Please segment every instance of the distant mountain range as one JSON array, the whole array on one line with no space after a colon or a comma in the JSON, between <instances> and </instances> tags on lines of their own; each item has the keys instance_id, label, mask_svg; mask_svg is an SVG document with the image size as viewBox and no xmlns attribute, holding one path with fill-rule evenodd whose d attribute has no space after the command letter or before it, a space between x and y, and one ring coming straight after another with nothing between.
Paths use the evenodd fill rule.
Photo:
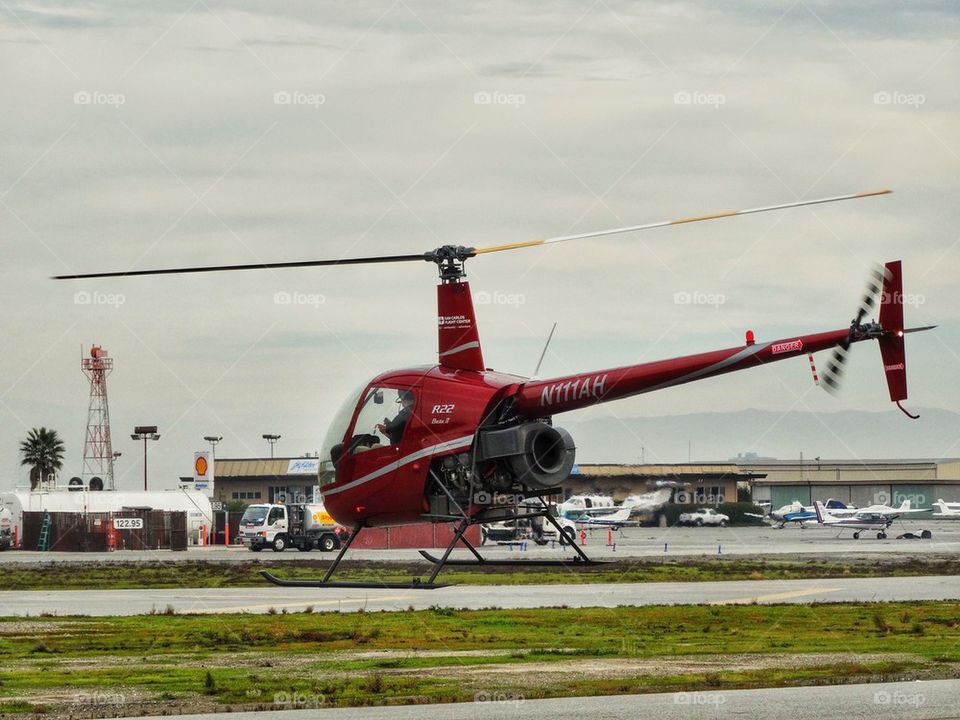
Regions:
<instances>
[{"instance_id":1,"label":"distant mountain range","mask_svg":"<svg viewBox=\"0 0 960 720\"><path fill-rule=\"evenodd\" d=\"M951 458L960 457L960 413L937 409L919 409L920 419L912 422L897 410L885 412L844 411L833 413L789 412L750 410L728 413L699 413L679 415L623 418L603 418L561 423L576 440L578 462L615 462L630 463L687 462L688 456L694 461L728 461L743 453L753 452L760 456L785 460L799 459L801 451L805 458L844 459Z\"/></svg>"}]
</instances>

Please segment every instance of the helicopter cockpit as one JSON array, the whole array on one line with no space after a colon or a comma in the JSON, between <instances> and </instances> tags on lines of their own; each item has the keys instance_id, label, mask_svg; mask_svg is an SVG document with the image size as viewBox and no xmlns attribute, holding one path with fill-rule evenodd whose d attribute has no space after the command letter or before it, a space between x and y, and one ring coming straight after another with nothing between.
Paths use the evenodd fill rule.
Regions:
<instances>
[{"instance_id":1,"label":"helicopter cockpit","mask_svg":"<svg viewBox=\"0 0 960 720\"><path fill-rule=\"evenodd\" d=\"M415 395L412 389L370 386L365 385L361 390L348 396L329 426L320 455L321 461L320 482L321 486L334 483L336 467L344 453L354 455L383 448L399 445L413 410ZM360 408L357 412L348 443L344 441L359 400ZM362 399L357 399L362 392Z\"/></svg>"}]
</instances>

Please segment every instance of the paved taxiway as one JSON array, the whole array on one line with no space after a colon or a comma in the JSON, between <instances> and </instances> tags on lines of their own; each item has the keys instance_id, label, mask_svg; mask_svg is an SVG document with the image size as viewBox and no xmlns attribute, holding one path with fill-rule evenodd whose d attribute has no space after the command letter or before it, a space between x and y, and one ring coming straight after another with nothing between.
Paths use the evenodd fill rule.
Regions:
<instances>
[{"instance_id":1,"label":"paved taxiway","mask_svg":"<svg viewBox=\"0 0 960 720\"><path fill-rule=\"evenodd\" d=\"M865 532L860 540L852 540L849 530L838 539L835 531L819 528L730 527L726 528L626 528L613 534L616 548L607 546L608 535L606 529L595 529L587 535L586 550L591 557L612 559L637 557L650 558L689 556L756 556L760 554L779 556L828 556L836 559L859 557L960 557L960 522L922 518L895 523L886 540L879 540ZM185 552L157 551L120 551L108 553L27 552L21 551L0 552L0 567L7 562L29 563L67 560L73 562L177 562L203 560L222 562L247 562L258 559L288 562L331 559L331 554L318 552L304 553L294 551L253 553L242 547L192 548ZM345 560L402 561L421 560L416 549L403 550L358 550L349 552ZM572 550L559 547L539 547L529 542L523 557L542 559L554 559L572 555ZM482 551L492 557L517 558L521 551L503 546L487 545ZM895 536L909 530L915 532L921 529L930 529L934 537L929 540L897 540Z\"/></svg>"},{"instance_id":2,"label":"paved taxiway","mask_svg":"<svg viewBox=\"0 0 960 720\"><path fill-rule=\"evenodd\" d=\"M701 693L675 693L533 700L510 699L443 705L427 705L217 714L184 716L167 716L165 720L354 720L420 720L426 716L434 720L448 720L501 718L515 720L621 720L625 718L654 717L664 720L719 720L747 718L758 720L780 720L785 717L801 720L911 720L943 720L960 717L960 680L935 681L747 690Z\"/></svg>"},{"instance_id":3,"label":"paved taxiway","mask_svg":"<svg viewBox=\"0 0 960 720\"><path fill-rule=\"evenodd\" d=\"M271 609L298 612L311 605L314 611L398 611L442 606L456 608L480 609L494 606L506 608L569 607L605 607L674 604L745 603L805 603L822 602L960 600L960 576L923 576L913 577L663 583L611 583L498 586L453 586L431 590L317 588L285 588L269 585L253 588L31 591L0 591L0 616L24 616L45 613L61 615L136 615L172 609L179 613L265 613ZM577 583L576 575L571 573L571 583Z\"/></svg>"}]
</instances>

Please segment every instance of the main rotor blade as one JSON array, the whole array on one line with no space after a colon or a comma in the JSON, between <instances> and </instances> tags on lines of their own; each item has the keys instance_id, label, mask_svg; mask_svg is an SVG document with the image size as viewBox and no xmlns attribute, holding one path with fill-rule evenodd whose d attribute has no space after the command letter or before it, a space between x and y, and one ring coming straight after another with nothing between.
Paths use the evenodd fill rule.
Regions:
<instances>
[{"instance_id":1,"label":"main rotor blade","mask_svg":"<svg viewBox=\"0 0 960 720\"><path fill-rule=\"evenodd\" d=\"M52 277L57 280L140 276L246 270L313 267L343 265L368 264L416 261L422 262L426 260L423 254L404 255L381 256L327 260L259 263L232 265L187 267L144 270L133 270L62 275Z\"/></svg>"},{"instance_id":2,"label":"main rotor blade","mask_svg":"<svg viewBox=\"0 0 960 720\"><path fill-rule=\"evenodd\" d=\"M735 216L753 214L797 207L814 205L889 194L893 192L890 188L878 191L874 191L810 200L806 200L770 206L711 214L625 227L531 241L514 243L475 249L473 254L477 255L561 242L639 231L668 226L698 222Z\"/></svg>"}]
</instances>

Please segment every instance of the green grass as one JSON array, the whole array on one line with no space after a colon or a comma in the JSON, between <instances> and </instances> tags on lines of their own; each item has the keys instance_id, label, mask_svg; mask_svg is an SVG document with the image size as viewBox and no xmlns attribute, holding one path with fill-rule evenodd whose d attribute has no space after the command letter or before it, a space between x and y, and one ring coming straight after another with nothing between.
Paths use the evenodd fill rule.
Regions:
<instances>
[{"instance_id":1,"label":"green grass","mask_svg":"<svg viewBox=\"0 0 960 720\"><path fill-rule=\"evenodd\" d=\"M0 618L0 713L65 712L89 698L128 698L111 712L134 714L190 705L207 709L289 707L463 701L488 692L501 699L832 683L896 677L957 677L960 673L960 602L872 604L675 606L458 611L444 609L387 613L310 613L250 615L154 615L130 617ZM582 662L614 662L652 659L659 672L613 672L597 678L577 672ZM768 655L812 657L811 662L749 667L751 657ZM682 671L682 663L723 656L717 672ZM564 672L502 673L503 667L550 663ZM72 699L51 699L50 694L68 688Z\"/></svg>"},{"instance_id":2,"label":"green grass","mask_svg":"<svg viewBox=\"0 0 960 720\"><path fill-rule=\"evenodd\" d=\"M456 584L487 585L554 584L577 582L645 582L796 579L960 574L960 564L953 561L911 559L872 561L712 558L694 558L663 560L645 558L625 560L586 568L556 569L530 568L522 572L494 567L444 570L438 581ZM25 590L242 587L257 587L265 584L259 572L266 569L281 577L293 579L321 577L329 561L309 559L292 562L261 560L245 562L209 562L205 561L122 563L58 563L53 573L51 564L9 564L3 566L4 589ZM364 562L346 563L337 578L367 581L406 581L429 574L430 566L425 563Z\"/></svg>"}]
</instances>

